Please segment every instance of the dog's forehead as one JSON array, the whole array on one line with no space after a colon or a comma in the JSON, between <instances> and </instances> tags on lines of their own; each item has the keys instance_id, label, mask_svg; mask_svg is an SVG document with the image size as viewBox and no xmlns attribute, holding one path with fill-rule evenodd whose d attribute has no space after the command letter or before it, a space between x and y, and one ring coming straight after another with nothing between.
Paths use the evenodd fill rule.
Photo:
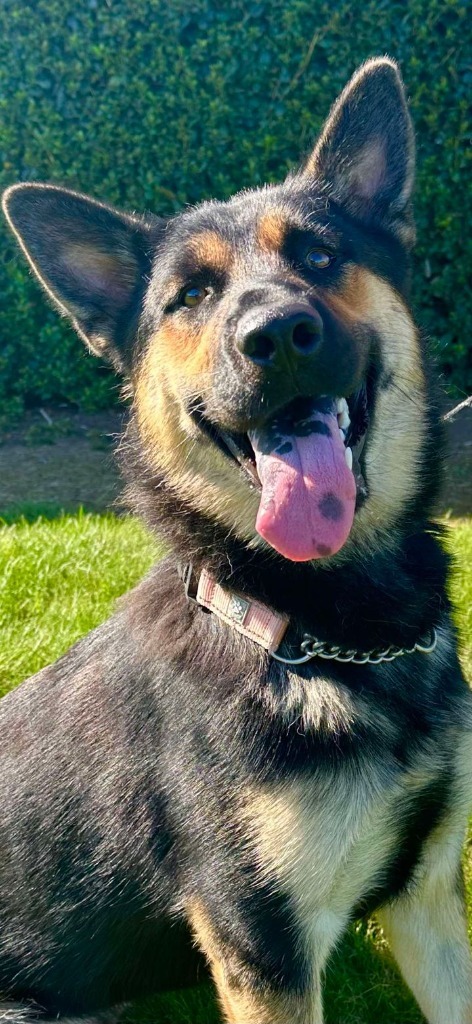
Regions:
<instances>
[{"instance_id":1,"label":"dog's forehead","mask_svg":"<svg viewBox=\"0 0 472 1024\"><path fill-rule=\"evenodd\" d=\"M330 227L325 198L286 185L270 186L240 193L228 200L206 202L184 212L173 221L160 252L165 264L173 268L188 261L222 271L230 268L235 256L254 248L261 252L277 252L281 250L290 232L307 230L315 227L321 237L329 232Z\"/></svg>"},{"instance_id":2,"label":"dog's forehead","mask_svg":"<svg viewBox=\"0 0 472 1024\"><path fill-rule=\"evenodd\" d=\"M286 187L282 186L266 186L262 188L244 191L231 197L226 201L212 201L203 203L191 210L185 212L181 218L182 233L191 235L202 229L216 228L227 240L237 242L241 237L245 238L255 230L260 220L271 215L278 215L299 224L305 216L303 192L296 194Z\"/></svg>"}]
</instances>

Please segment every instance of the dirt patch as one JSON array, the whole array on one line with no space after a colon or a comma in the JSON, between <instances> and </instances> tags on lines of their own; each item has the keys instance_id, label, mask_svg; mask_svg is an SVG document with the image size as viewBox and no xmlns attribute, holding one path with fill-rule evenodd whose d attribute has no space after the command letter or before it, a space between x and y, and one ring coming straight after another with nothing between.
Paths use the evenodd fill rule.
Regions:
<instances>
[{"instance_id":1,"label":"dirt patch","mask_svg":"<svg viewBox=\"0 0 472 1024\"><path fill-rule=\"evenodd\" d=\"M60 510L75 511L81 506L90 511L102 511L113 506L121 491L121 483L113 454L114 446L123 426L125 414L116 412L108 413L86 414L48 408L41 413L37 411L28 415L15 430L0 437L0 513L14 515L17 510L31 509L32 514L54 514ZM447 423L449 453L446 463L446 478L439 512L462 516L472 514L472 409L468 408Z\"/></svg>"},{"instance_id":2,"label":"dirt patch","mask_svg":"<svg viewBox=\"0 0 472 1024\"><path fill-rule=\"evenodd\" d=\"M18 509L50 515L63 510L72 512L83 506L87 511L102 511L113 506L121 490L121 483L113 454L116 441L122 430L124 417L122 413L74 414L48 409L44 411L50 422L38 412L29 414L14 431L0 438L0 513L14 515Z\"/></svg>"}]
</instances>

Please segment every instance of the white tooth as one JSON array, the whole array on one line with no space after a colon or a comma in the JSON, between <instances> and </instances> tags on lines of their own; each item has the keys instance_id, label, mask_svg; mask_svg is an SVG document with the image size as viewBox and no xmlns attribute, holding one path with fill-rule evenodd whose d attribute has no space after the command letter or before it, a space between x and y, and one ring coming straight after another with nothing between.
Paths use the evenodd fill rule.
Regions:
<instances>
[{"instance_id":1,"label":"white tooth","mask_svg":"<svg viewBox=\"0 0 472 1024\"><path fill-rule=\"evenodd\" d=\"M350 470L352 470L353 459L351 447L346 447L345 450L345 460L347 465Z\"/></svg>"},{"instance_id":2,"label":"white tooth","mask_svg":"<svg viewBox=\"0 0 472 1024\"><path fill-rule=\"evenodd\" d=\"M346 399L343 396L342 398L338 398L336 401L337 405L337 412L339 413L346 412L348 411L348 407Z\"/></svg>"},{"instance_id":3,"label":"white tooth","mask_svg":"<svg viewBox=\"0 0 472 1024\"><path fill-rule=\"evenodd\" d=\"M345 434L343 430L339 428L339 434L344 444L345 438Z\"/></svg>"},{"instance_id":4,"label":"white tooth","mask_svg":"<svg viewBox=\"0 0 472 1024\"><path fill-rule=\"evenodd\" d=\"M347 428L350 424L350 418L348 412L344 409L338 417L338 423L341 428Z\"/></svg>"}]
</instances>

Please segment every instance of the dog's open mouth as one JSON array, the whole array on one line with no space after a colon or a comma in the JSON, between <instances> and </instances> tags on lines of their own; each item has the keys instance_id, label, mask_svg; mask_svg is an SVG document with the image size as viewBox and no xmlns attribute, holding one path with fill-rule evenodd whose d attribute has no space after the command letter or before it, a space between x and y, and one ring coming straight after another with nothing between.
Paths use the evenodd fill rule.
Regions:
<instances>
[{"instance_id":1,"label":"dog's open mouth","mask_svg":"<svg viewBox=\"0 0 472 1024\"><path fill-rule=\"evenodd\" d=\"M193 411L192 415L198 424L225 453L240 465L254 487L262 491L255 529L274 549L292 561L304 561L333 555L344 545L350 533L356 508L365 500L367 488L361 466L361 455L369 422L367 387L363 387L348 399L323 396L316 398L298 397L263 423L245 434L231 433L217 427L200 412Z\"/></svg>"}]
</instances>

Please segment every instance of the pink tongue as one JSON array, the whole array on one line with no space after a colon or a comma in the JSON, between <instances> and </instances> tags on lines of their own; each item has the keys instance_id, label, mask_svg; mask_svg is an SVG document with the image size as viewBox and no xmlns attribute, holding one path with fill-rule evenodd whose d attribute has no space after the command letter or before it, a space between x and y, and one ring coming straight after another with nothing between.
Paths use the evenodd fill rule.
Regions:
<instances>
[{"instance_id":1,"label":"pink tongue","mask_svg":"<svg viewBox=\"0 0 472 1024\"><path fill-rule=\"evenodd\" d=\"M260 428L248 434L254 450L258 473L262 486L262 495L256 523L257 532L283 556L294 561L310 560L334 554L342 547L349 535L353 520L356 496L355 477L345 462L345 447L338 428L335 401L324 398L314 402L305 419L292 424L282 415Z\"/></svg>"}]
</instances>

